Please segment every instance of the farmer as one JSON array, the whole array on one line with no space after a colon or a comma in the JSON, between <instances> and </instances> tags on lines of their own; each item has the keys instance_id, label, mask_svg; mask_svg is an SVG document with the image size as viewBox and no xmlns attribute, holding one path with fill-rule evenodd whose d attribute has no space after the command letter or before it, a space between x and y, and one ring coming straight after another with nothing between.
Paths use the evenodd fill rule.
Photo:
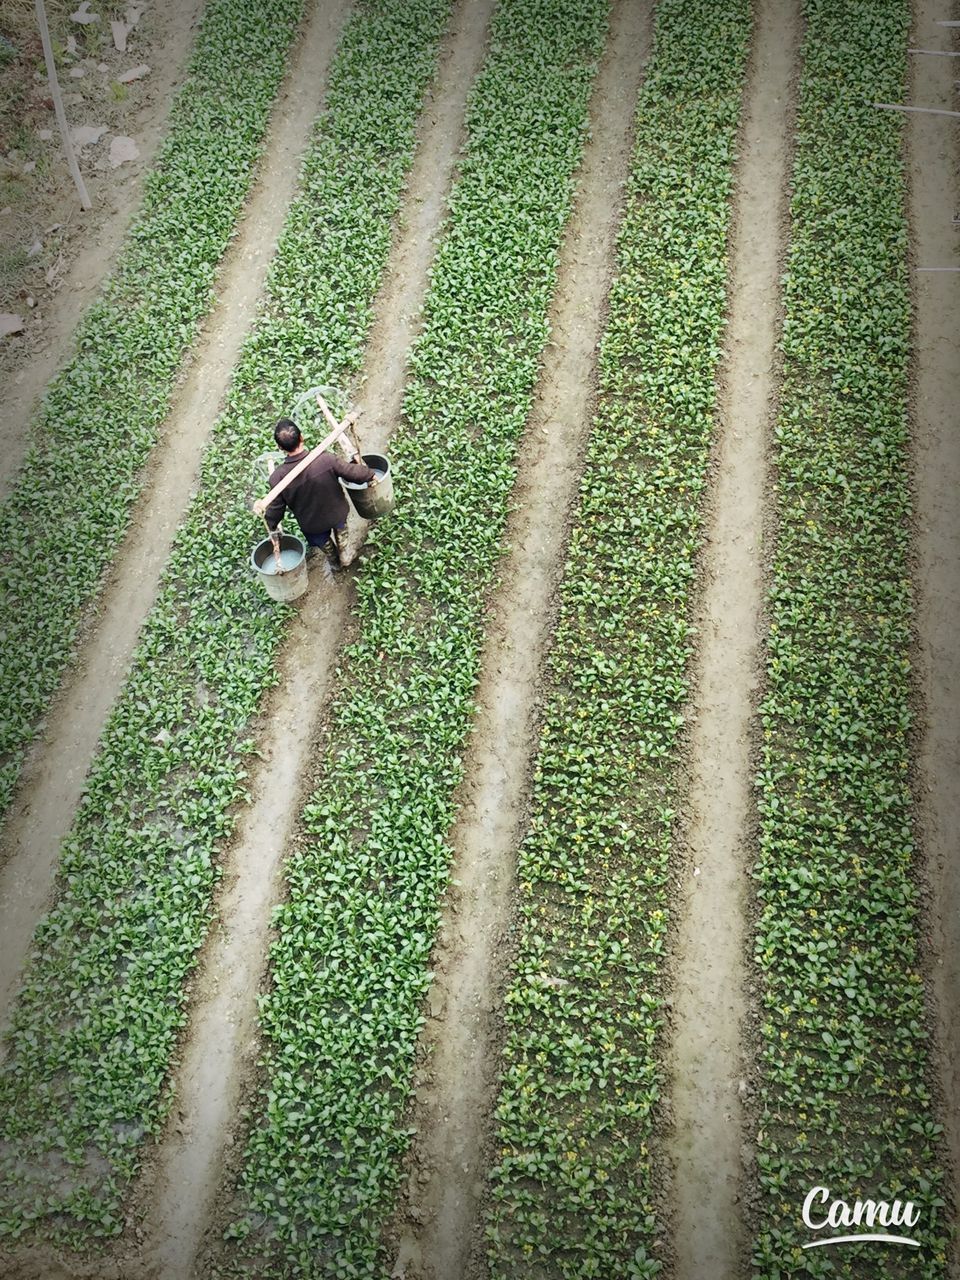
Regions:
<instances>
[{"instance_id":1,"label":"farmer","mask_svg":"<svg viewBox=\"0 0 960 1280\"><path fill-rule=\"evenodd\" d=\"M359 483L373 481L377 474L366 465L346 462L330 452L323 452L271 502L269 497L257 501L254 506L256 513L264 516L271 534L277 529L288 507L293 513L309 545L326 549L335 568L341 566L340 547L337 535L346 528L349 503L336 477ZM281 418L276 425L273 438L287 456L272 472L270 480L273 487L302 460L307 451L300 431L295 422L287 418Z\"/></svg>"}]
</instances>

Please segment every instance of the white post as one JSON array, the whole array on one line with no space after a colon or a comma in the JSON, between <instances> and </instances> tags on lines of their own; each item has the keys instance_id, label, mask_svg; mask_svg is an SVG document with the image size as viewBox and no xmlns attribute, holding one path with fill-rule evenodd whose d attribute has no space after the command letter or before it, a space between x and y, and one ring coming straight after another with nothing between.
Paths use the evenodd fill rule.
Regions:
<instances>
[{"instance_id":1,"label":"white post","mask_svg":"<svg viewBox=\"0 0 960 1280\"><path fill-rule=\"evenodd\" d=\"M36 0L36 8L37 18L46 65L49 84L69 170L77 188L82 207L88 211L92 206L76 157L70 136L58 80L45 9L44 0Z\"/></svg>"}]
</instances>

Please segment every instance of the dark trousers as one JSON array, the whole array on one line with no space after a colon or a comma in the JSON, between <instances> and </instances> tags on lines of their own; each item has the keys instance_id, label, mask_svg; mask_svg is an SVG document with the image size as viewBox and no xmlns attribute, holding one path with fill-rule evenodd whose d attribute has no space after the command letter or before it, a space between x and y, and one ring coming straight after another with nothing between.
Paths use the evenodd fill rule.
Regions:
<instances>
[{"instance_id":1,"label":"dark trousers","mask_svg":"<svg viewBox=\"0 0 960 1280\"><path fill-rule=\"evenodd\" d=\"M331 536L336 531L331 529L313 533L304 533L304 537L309 545L320 548L326 547L331 541ZM346 521L335 527L337 532L343 532L346 528ZM336 548L336 540L334 539L334 545Z\"/></svg>"}]
</instances>

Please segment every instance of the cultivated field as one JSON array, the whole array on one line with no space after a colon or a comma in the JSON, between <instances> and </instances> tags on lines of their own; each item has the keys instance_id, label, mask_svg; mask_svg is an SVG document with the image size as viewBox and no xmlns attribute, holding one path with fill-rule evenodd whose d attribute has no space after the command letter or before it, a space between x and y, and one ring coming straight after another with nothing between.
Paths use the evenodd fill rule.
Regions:
<instances>
[{"instance_id":1,"label":"cultivated field","mask_svg":"<svg viewBox=\"0 0 960 1280\"><path fill-rule=\"evenodd\" d=\"M960 1161L960 591L958 281L958 14L927 0L362 0L207 0L181 56L133 221L104 221L101 290L72 333L5 337L2 370L33 445L4 499L0 841L0 1272L24 1280L369 1277L433 1280L921 1278L960 1276L956 1215ZM398 504L380 523L350 522L351 566L332 577L313 559L308 593L292 607L271 601L249 567L258 526L249 509L276 420L318 383L360 406L363 450L389 454ZM50 7L59 58L86 15Z\"/></svg>"}]
</instances>

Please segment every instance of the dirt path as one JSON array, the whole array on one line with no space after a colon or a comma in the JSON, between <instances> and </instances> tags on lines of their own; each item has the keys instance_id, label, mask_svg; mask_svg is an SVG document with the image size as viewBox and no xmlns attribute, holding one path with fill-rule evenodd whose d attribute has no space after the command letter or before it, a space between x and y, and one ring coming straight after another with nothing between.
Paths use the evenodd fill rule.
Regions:
<instances>
[{"instance_id":1,"label":"dirt path","mask_svg":"<svg viewBox=\"0 0 960 1280\"><path fill-rule=\"evenodd\" d=\"M21 353L3 352L0 368L0 403L4 404L0 428L0 499L6 494L31 441L22 428L31 421L47 384L72 353L75 328L115 262L130 222L140 203L145 176L164 137L173 98L183 81L186 61L193 43L203 0L168 0L150 13L156 32L148 47L138 43L136 32L131 44L138 59L148 63L152 71L146 84L146 100L125 119L122 128L134 135L140 152L133 173L124 168L86 175L94 208L83 214L62 160L57 216L65 226L60 258L76 254L48 296L37 290L38 311L42 312L42 330ZM93 104L71 111L71 123L83 123L88 115L96 119L96 108Z\"/></svg>"},{"instance_id":2,"label":"dirt path","mask_svg":"<svg viewBox=\"0 0 960 1280\"><path fill-rule=\"evenodd\" d=\"M349 581L324 582L321 563L315 562L310 591L286 638L278 688L270 702L259 737L264 757L252 780L253 803L243 816L227 864L220 904L221 927L209 940L202 954L189 1032L176 1082L177 1105L153 1166L135 1197L147 1214L143 1258L147 1274L175 1280L193 1277L205 1230L215 1249L216 1191L224 1186L224 1158L230 1147L241 1095L256 1066L256 999L268 956L270 912L282 891L282 868L301 806L289 779L310 776L314 732L331 682L341 638L352 614L353 592ZM438 78L420 126L420 140L407 188L400 227L377 304L365 365L367 375L361 396L364 448L383 451L399 413L409 345L415 335L433 253L461 140L466 95L482 59L492 0L460 2L442 49ZM351 529L348 542L355 547L363 528Z\"/></svg>"},{"instance_id":3,"label":"dirt path","mask_svg":"<svg viewBox=\"0 0 960 1280\"><path fill-rule=\"evenodd\" d=\"M714 449L714 477L703 560L699 655L692 684L696 715L690 738L689 848L678 931L672 1067L673 1142L676 1268L677 1280L736 1280L741 1274L741 1208L743 1121L739 1090L745 1067L742 1045L748 942L746 926L751 813L751 721L755 708L762 588L761 546L766 479L765 447L776 396L775 342L778 335L779 278L785 247L786 195L791 82L799 46L799 7L790 0L761 0L757 7L734 197L730 265L731 284L720 427Z\"/></svg>"},{"instance_id":4,"label":"dirt path","mask_svg":"<svg viewBox=\"0 0 960 1280\"><path fill-rule=\"evenodd\" d=\"M422 1038L413 1118L418 1134L407 1161L407 1190L387 1237L398 1243L393 1276L464 1280L480 1273L477 1259L471 1259L487 1154L485 1150L496 1088L500 966L511 914L517 844L522 834L537 736L536 688L554 620L553 600L563 565L570 509L575 498L594 401L594 361L612 269L613 245L621 207L621 184L627 172L633 109L649 42L650 12L629 1L615 5L610 38L591 103L592 136L585 149L573 211L561 251L558 288L551 315L551 332L532 413L523 439L516 495L519 504L505 535L511 550L502 565L502 580L487 627L488 636L477 697L480 707L465 759L458 820L452 834L455 855L450 892L443 915L427 1027Z\"/></svg>"},{"instance_id":5,"label":"dirt path","mask_svg":"<svg viewBox=\"0 0 960 1280\"><path fill-rule=\"evenodd\" d=\"M954 1178L954 1204L960 1203L960 848L960 499L960 437L957 427L960 381L957 336L960 332L960 294L956 273L917 272L914 277L915 338L913 422L919 580L918 601L919 681L926 713L921 728L919 784L920 822L931 894L929 913L931 940L928 954L938 1034L938 1059L945 1104L943 1115ZM960 211L960 136L955 119L913 114L907 117L912 239L916 267L960 266L960 229L952 220ZM957 110L957 58L914 55L909 101L913 104ZM957 50L956 36L936 23L950 12L939 0L918 0L911 43L919 48ZM955 1245L953 1276L960 1275Z\"/></svg>"},{"instance_id":6,"label":"dirt path","mask_svg":"<svg viewBox=\"0 0 960 1280\"><path fill-rule=\"evenodd\" d=\"M10 1004L38 920L46 908L53 885L61 842L68 833L90 764L117 693L123 683L143 621L151 608L177 527L187 507L202 453L250 324L289 202L295 190L299 166L323 94L324 71L333 50L348 0L333 0L317 10L298 42L273 117L253 193L218 280L218 300L147 469L140 510L118 553L97 607L96 615L79 645L77 661L47 717L45 733L32 750L0 838L0 933L5 941L0 955L0 1017Z\"/></svg>"}]
</instances>

